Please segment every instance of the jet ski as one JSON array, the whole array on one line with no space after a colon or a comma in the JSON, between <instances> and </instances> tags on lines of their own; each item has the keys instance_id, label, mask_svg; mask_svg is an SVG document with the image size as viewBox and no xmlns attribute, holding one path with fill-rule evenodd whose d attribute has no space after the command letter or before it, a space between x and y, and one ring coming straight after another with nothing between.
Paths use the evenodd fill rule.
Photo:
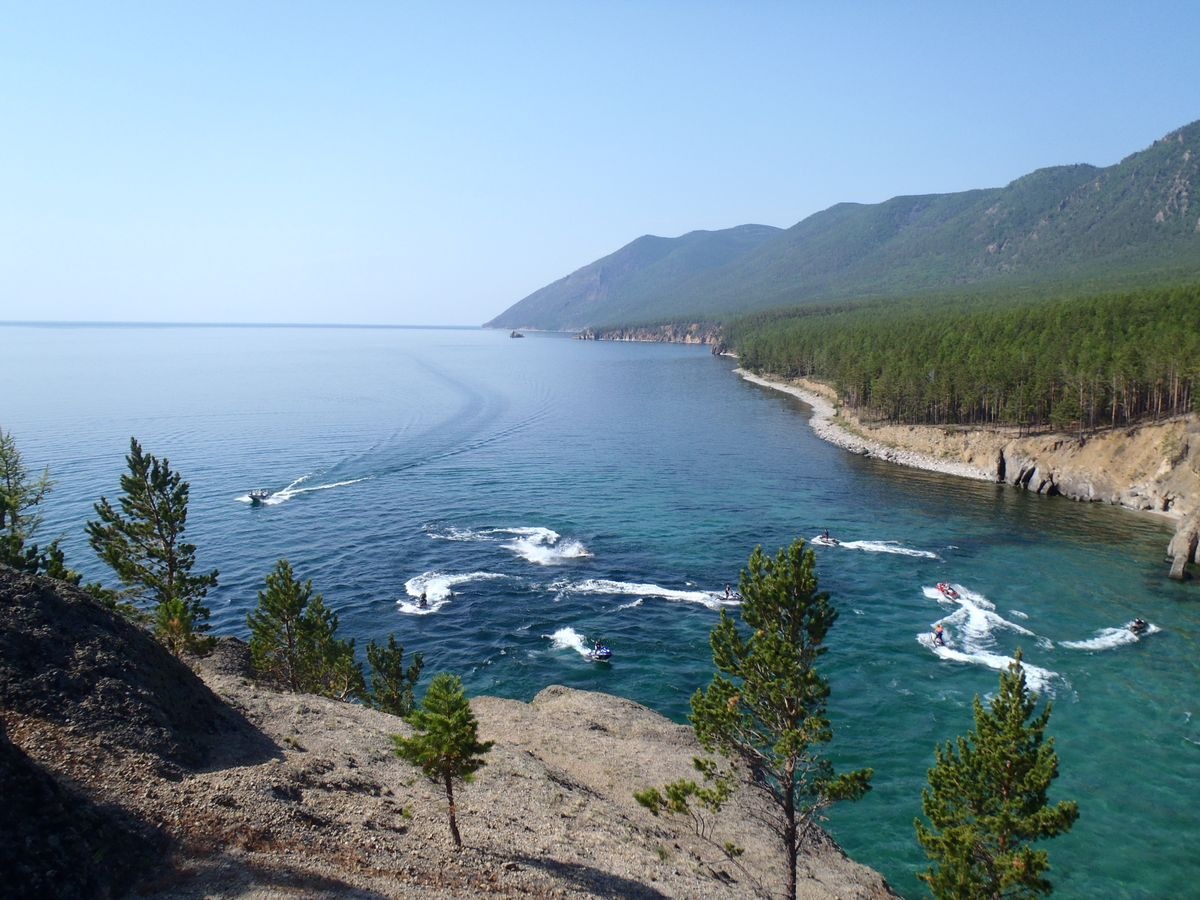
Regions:
<instances>
[{"instance_id":1,"label":"jet ski","mask_svg":"<svg viewBox=\"0 0 1200 900\"><path fill-rule=\"evenodd\" d=\"M273 491L268 489L257 489L249 491L248 496L252 504L259 505L265 502L273 493Z\"/></svg>"},{"instance_id":2,"label":"jet ski","mask_svg":"<svg viewBox=\"0 0 1200 900\"><path fill-rule=\"evenodd\" d=\"M613 654L611 649L602 643L597 643L593 649L588 652L587 656L589 660L596 662L607 662L611 660Z\"/></svg>"},{"instance_id":3,"label":"jet ski","mask_svg":"<svg viewBox=\"0 0 1200 900\"><path fill-rule=\"evenodd\" d=\"M941 582L936 585L938 591L942 593L946 598L953 600L957 600L960 598L960 594L952 587L947 583Z\"/></svg>"},{"instance_id":4,"label":"jet ski","mask_svg":"<svg viewBox=\"0 0 1200 900\"><path fill-rule=\"evenodd\" d=\"M1145 620L1139 617L1134 619L1128 626L1129 630L1136 635L1140 635L1146 633L1149 628L1149 623Z\"/></svg>"},{"instance_id":5,"label":"jet ski","mask_svg":"<svg viewBox=\"0 0 1200 900\"><path fill-rule=\"evenodd\" d=\"M824 546L834 547L840 545L840 541L826 533L813 538L812 543Z\"/></svg>"}]
</instances>

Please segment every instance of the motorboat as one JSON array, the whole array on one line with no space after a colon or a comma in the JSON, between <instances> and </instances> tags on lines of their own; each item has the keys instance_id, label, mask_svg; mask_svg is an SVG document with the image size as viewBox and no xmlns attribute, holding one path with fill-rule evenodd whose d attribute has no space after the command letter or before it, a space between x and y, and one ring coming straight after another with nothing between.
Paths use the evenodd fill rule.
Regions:
<instances>
[{"instance_id":1,"label":"motorboat","mask_svg":"<svg viewBox=\"0 0 1200 900\"><path fill-rule=\"evenodd\" d=\"M514 329L510 334L510 338L523 338L524 334Z\"/></svg>"},{"instance_id":2,"label":"motorboat","mask_svg":"<svg viewBox=\"0 0 1200 900\"><path fill-rule=\"evenodd\" d=\"M588 659L595 662L607 662L611 660L613 654L611 649L607 646L598 642L587 654Z\"/></svg>"},{"instance_id":3,"label":"motorboat","mask_svg":"<svg viewBox=\"0 0 1200 900\"><path fill-rule=\"evenodd\" d=\"M947 599L956 600L960 599L960 595L949 583L939 582L936 586L938 591L942 593Z\"/></svg>"},{"instance_id":4,"label":"motorboat","mask_svg":"<svg viewBox=\"0 0 1200 900\"><path fill-rule=\"evenodd\" d=\"M263 504L268 498L272 496L273 491L268 489L256 489L250 491L248 496L252 504L257 505Z\"/></svg>"}]
</instances>

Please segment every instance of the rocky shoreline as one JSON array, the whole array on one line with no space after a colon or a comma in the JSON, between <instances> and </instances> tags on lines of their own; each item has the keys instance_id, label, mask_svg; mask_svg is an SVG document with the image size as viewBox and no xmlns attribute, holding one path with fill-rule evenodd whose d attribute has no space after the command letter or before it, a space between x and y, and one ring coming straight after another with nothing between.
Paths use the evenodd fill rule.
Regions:
<instances>
[{"instance_id":1,"label":"rocky shoreline","mask_svg":"<svg viewBox=\"0 0 1200 900\"><path fill-rule=\"evenodd\" d=\"M692 731L626 699L556 686L547 687L529 703L486 697L472 699L482 739L497 742L484 767L456 799L465 848L455 851L447 826L444 793L392 754L390 735L411 733L402 719L358 705L275 690L251 678L246 644L224 637L210 656L182 664L140 629L108 612L70 585L0 567L0 779L11 816L0 817L0 863L13 896L194 898L359 897L747 898L780 893L783 861L776 837L756 818L758 793L744 784L738 801L723 812L715 837L746 848L734 865L682 819L655 818L633 800L633 791L696 775L690 761L700 751ZM884 898L896 896L879 874L850 860L825 833L815 828L800 865L801 898Z\"/></svg>"},{"instance_id":2,"label":"rocky shoreline","mask_svg":"<svg viewBox=\"0 0 1200 900\"><path fill-rule=\"evenodd\" d=\"M978 480L994 481L993 474L973 463L956 461L901 447L893 446L852 431L838 420L836 400L828 389L822 390L813 383L782 382L761 377L739 367L734 372L749 382L794 396L813 408L809 425L821 439L857 454L919 469Z\"/></svg>"},{"instance_id":3,"label":"rocky shoreline","mask_svg":"<svg viewBox=\"0 0 1200 900\"><path fill-rule=\"evenodd\" d=\"M692 323L674 323L661 325L618 327L603 329L585 329L576 333L575 338L579 340L590 340L658 343L713 344L718 340L721 326L717 323L709 322L694 322Z\"/></svg>"},{"instance_id":4,"label":"rocky shoreline","mask_svg":"<svg viewBox=\"0 0 1200 900\"><path fill-rule=\"evenodd\" d=\"M812 407L811 426L819 437L849 451L905 466L967 478L1008 484L1019 488L1085 502L1101 502L1136 511L1160 515L1174 522L1176 531L1167 549L1173 579L1185 579L1188 565L1197 562L1197 546L1200 541L1200 419L1193 415L1165 422L1084 437L1062 434L1022 435L1013 431L869 424L839 407L835 392L827 386L811 380L763 377L739 368L734 371L747 381L794 396Z\"/></svg>"}]
</instances>

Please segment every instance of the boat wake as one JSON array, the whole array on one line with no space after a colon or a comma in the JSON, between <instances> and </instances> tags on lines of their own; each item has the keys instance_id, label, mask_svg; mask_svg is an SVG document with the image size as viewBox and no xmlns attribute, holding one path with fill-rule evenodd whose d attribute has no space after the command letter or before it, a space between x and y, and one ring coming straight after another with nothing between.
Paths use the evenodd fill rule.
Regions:
<instances>
[{"instance_id":1,"label":"boat wake","mask_svg":"<svg viewBox=\"0 0 1200 900\"><path fill-rule=\"evenodd\" d=\"M1005 629L1030 637L1037 637L1035 633L1021 625L1004 618L995 612L995 605L984 596L959 584L948 585L959 595L956 599L949 598L936 588L924 587L922 594L943 604L950 604L958 607L954 612L939 621L944 625L953 625L962 636L964 645L969 649L982 649L994 644L994 632L999 629Z\"/></svg>"},{"instance_id":2,"label":"boat wake","mask_svg":"<svg viewBox=\"0 0 1200 900\"><path fill-rule=\"evenodd\" d=\"M577 539L563 539L559 533L544 527L522 527L479 529L464 529L452 527L442 529L425 526L431 538L454 541L477 542L493 542L531 563L545 566L563 564L575 559L590 558L593 554Z\"/></svg>"},{"instance_id":3,"label":"boat wake","mask_svg":"<svg viewBox=\"0 0 1200 900\"><path fill-rule=\"evenodd\" d=\"M1016 660L1012 657L979 650L971 652L956 649L952 646L935 645L932 633L923 633L916 640L941 659L976 665L982 665L995 670L1004 671ZM1022 660L1021 665L1025 672L1026 681L1030 689L1040 694L1053 693L1052 686L1053 681L1060 677L1057 673Z\"/></svg>"},{"instance_id":4,"label":"boat wake","mask_svg":"<svg viewBox=\"0 0 1200 900\"><path fill-rule=\"evenodd\" d=\"M811 539L810 543L826 546L837 546L841 548L866 552L895 554L919 558L940 559L937 554L929 551L915 549L903 546L897 541L839 541L835 544L831 544L820 536Z\"/></svg>"},{"instance_id":5,"label":"boat wake","mask_svg":"<svg viewBox=\"0 0 1200 900\"><path fill-rule=\"evenodd\" d=\"M235 499L242 502L265 506L276 506L303 494L343 487L378 478L402 474L414 469L429 466L502 443L531 428L551 413L547 403L524 419L508 422L497 422L504 407L498 398L479 396L472 386L458 381L425 361L419 361L433 376L464 397L464 406L444 421L413 436L404 434L407 428L398 430L370 447L344 458L316 474L304 475L282 489L256 500L249 492ZM370 473L320 484L309 484L310 480L317 477L331 477L330 473L360 472L365 469ZM414 454L413 447L423 448Z\"/></svg>"},{"instance_id":6,"label":"boat wake","mask_svg":"<svg viewBox=\"0 0 1200 900\"><path fill-rule=\"evenodd\" d=\"M553 586L561 592L598 595L654 597L676 602L695 603L714 610L729 607L739 606L742 601L738 598L726 599L723 591L686 590L668 588L650 583L634 583L603 579L589 579L579 582L557 584ZM635 604L626 604L624 608Z\"/></svg>"},{"instance_id":7,"label":"boat wake","mask_svg":"<svg viewBox=\"0 0 1200 900\"><path fill-rule=\"evenodd\" d=\"M296 479L284 488L271 492L264 498L255 500L249 493L236 498L239 502L252 503L264 506L277 506L303 494L343 487L370 480L374 477L369 475L347 480L320 484L310 484L306 483L315 476L311 473Z\"/></svg>"},{"instance_id":8,"label":"boat wake","mask_svg":"<svg viewBox=\"0 0 1200 900\"><path fill-rule=\"evenodd\" d=\"M932 633L926 632L917 636L918 642L942 659L984 666L1003 671L1013 662L1015 658L994 652L995 634L998 630L1006 630L1035 639L1040 648L1048 649L1054 645L1047 640L1039 637L1031 630L996 613L994 604L983 595L957 583L947 585L959 596L951 598L936 587L927 586L922 589L925 597L941 604L957 606L953 612L934 623L945 626L950 637L945 645L936 644ZM1059 677L1057 673L1023 661L1027 682L1032 689L1040 693L1050 691L1052 680Z\"/></svg>"},{"instance_id":9,"label":"boat wake","mask_svg":"<svg viewBox=\"0 0 1200 900\"><path fill-rule=\"evenodd\" d=\"M956 625L964 638L964 642L973 647L986 647L995 642L991 635L998 629L1006 629L1028 637L1038 637L1032 631L1005 618L995 611L996 605L983 595L957 584L949 584L959 596L955 599L949 598L936 588L922 588L924 595L931 600L960 607L939 621L944 625Z\"/></svg>"},{"instance_id":10,"label":"boat wake","mask_svg":"<svg viewBox=\"0 0 1200 900\"><path fill-rule=\"evenodd\" d=\"M551 634L541 636L549 639L555 649L572 649L585 657L589 657L590 649L585 642L585 638L571 627L567 626L559 629Z\"/></svg>"},{"instance_id":11,"label":"boat wake","mask_svg":"<svg viewBox=\"0 0 1200 900\"><path fill-rule=\"evenodd\" d=\"M501 545L529 562L539 565L554 565L581 558L589 558L593 555L580 541L573 539L563 540L557 532L546 528L535 527L531 528L496 529L497 534L509 533L515 538Z\"/></svg>"},{"instance_id":12,"label":"boat wake","mask_svg":"<svg viewBox=\"0 0 1200 900\"><path fill-rule=\"evenodd\" d=\"M1060 641L1058 645L1068 648L1089 651L1098 651L1107 650L1136 643L1145 635L1161 632L1161 628L1152 624L1148 624L1144 631L1139 634L1132 631L1132 622L1120 627L1100 629L1093 638L1079 641Z\"/></svg>"},{"instance_id":13,"label":"boat wake","mask_svg":"<svg viewBox=\"0 0 1200 900\"><path fill-rule=\"evenodd\" d=\"M425 615L433 613L445 606L453 597L453 588L470 582L508 578L505 574L478 572L455 574L448 574L437 572L427 572L409 579L405 584L406 593L409 599L401 598L396 601L400 612L413 615ZM420 598L423 593L426 597L426 607L421 607Z\"/></svg>"}]
</instances>

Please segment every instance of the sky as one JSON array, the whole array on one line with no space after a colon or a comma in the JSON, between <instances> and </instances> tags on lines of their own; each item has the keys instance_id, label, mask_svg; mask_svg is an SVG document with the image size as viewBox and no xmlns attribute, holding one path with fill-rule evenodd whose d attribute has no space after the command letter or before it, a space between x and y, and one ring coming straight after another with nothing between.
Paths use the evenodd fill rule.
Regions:
<instances>
[{"instance_id":1,"label":"sky","mask_svg":"<svg viewBox=\"0 0 1200 900\"><path fill-rule=\"evenodd\" d=\"M1196 72L1200 3L1180 2L689 2L417 2L220 0L64 3L0 0L0 321L108 321L479 325L539 288L647 233L668 236L753 222L786 227L838 202L877 203L894 196L1001 186L1039 167L1075 163L1109 166L1200 117Z\"/></svg>"}]
</instances>

